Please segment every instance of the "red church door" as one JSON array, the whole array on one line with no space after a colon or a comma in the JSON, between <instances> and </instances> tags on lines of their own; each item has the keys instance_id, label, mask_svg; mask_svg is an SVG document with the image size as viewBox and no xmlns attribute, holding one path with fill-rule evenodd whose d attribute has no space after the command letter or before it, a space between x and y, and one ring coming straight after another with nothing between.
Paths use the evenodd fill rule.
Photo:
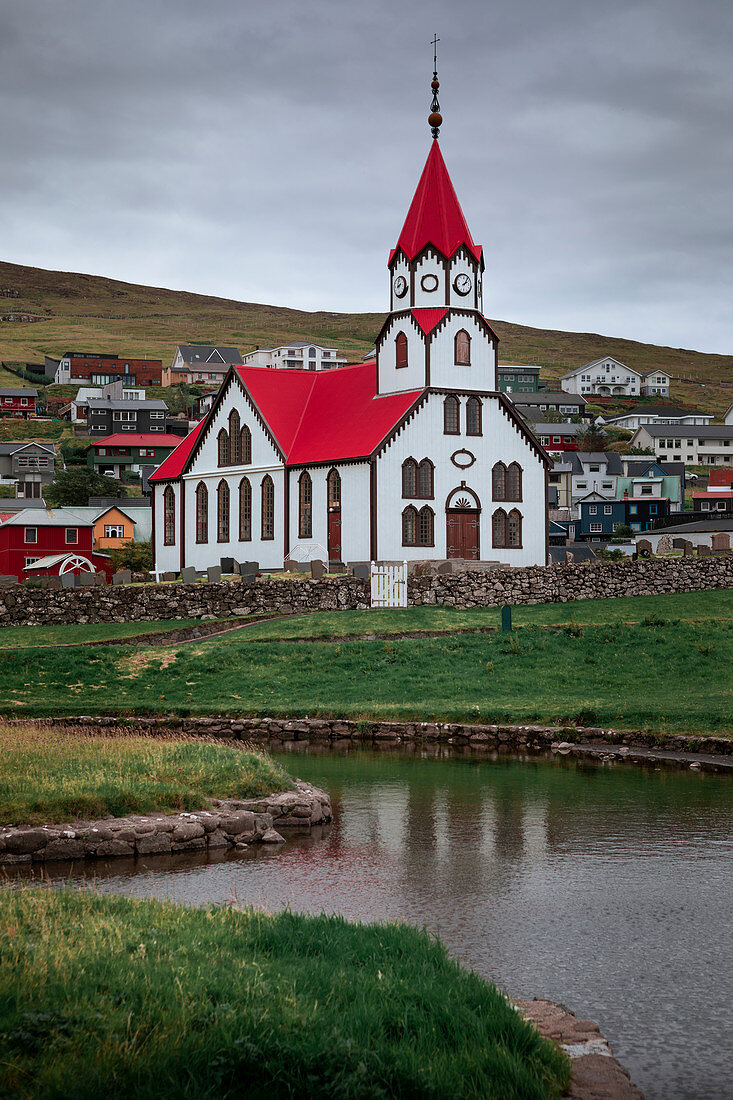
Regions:
<instances>
[{"instance_id":1,"label":"red church door","mask_svg":"<svg viewBox=\"0 0 733 1100\"><path fill-rule=\"evenodd\" d=\"M480 513L476 510L447 509L447 558L462 558L466 560L479 560L479 533Z\"/></svg>"},{"instance_id":2,"label":"red church door","mask_svg":"<svg viewBox=\"0 0 733 1100\"><path fill-rule=\"evenodd\" d=\"M331 506L328 510L327 547L329 561L341 561L341 515L340 506Z\"/></svg>"}]
</instances>

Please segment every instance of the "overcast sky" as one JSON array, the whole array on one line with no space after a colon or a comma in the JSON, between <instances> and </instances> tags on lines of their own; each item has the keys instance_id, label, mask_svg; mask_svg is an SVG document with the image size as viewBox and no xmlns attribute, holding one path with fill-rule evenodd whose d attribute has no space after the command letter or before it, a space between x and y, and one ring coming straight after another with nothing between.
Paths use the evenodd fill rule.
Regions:
<instances>
[{"instance_id":1,"label":"overcast sky","mask_svg":"<svg viewBox=\"0 0 733 1100\"><path fill-rule=\"evenodd\" d=\"M733 2L727 0L515 0L507 4L482 0L207 0L0 0L0 258L19 263L112 276L126 280L312 310L381 311L388 307L386 257L398 236L429 147L430 38L438 31L443 125L441 147L474 238L485 247L484 305L488 316L541 327L598 332L674 346L733 354L731 323L733 280L733 64Z\"/></svg>"}]
</instances>

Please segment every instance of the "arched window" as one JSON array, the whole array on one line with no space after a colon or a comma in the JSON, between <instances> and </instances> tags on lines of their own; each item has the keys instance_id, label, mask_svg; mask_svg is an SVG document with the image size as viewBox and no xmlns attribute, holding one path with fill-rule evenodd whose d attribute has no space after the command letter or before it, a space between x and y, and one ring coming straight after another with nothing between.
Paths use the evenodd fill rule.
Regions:
<instances>
[{"instance_id":1,"label":"arched window","mask_svg":"<svg viewBox=\"0 0 733 1100\"><path fill-rule=\"evenodd\" d=\"M165 490L163 496L164 530L164 546L175 545L175 495L172 486L168 485Z\"/></svg>"},{"instance_id":2,"label":"arched window","mask_svg":"<svg viewBox=\"0 0 733 1100\"><path fill-rule=\"evenodd\" d=\"M467 402L466 411L466 434L472 436L482 436L482 405L480 399L476 397L470 397Z\"/></svg>"},{"instance_id":3,"label":"arched window","mask_svg":"<svg viewBox=\"0 0 733 1100\"><path fill-rule=\"evenodd\" d=\"M223 467L229 465L229 438L227 432L223 427L218 434L218 466Z\"/></svg>"},{"instance_id":4,"label":"arched window","mask_svg":"<svg viewBox=\"0 0 733 1100\"><path fill-rule=\"evenodd\" d=\"M434 481L434 470L432 462L426 458L420 462L418 469L418 488L417 497L424 499L432 499L434 495L433 483Z\"/></svg>"},{"instance_id":5,"label":"arched window","mask_svg":"<svg viewBox=\"0 0 733 1100\"><path fill-rule=\"evenodd\" d=\"M507 472L505 464L501 462L495 464L492 470L492 496L494 501L503 501L507 499L506 494L506 478Z\"/></svg>"},{"instance_id":6,"label":"arched window","mask_svg":"<svg viewBox=\"0 0 733 1100\"><path fill-rule=\"evenodd\" d=\"M310 358L315 358L317 353L316 352L316 348L314 347L309 347L308 351L309 357Z\"/></svg>"},{"instance_id":7,"label":"arched window","mask_svg":"<svg viewBox=\"0 0 733 1100\"><path fill-rule=\"evenodd\" d=\"M244 425L241 430L241 439L240 448L241 462L244 464L250 464L252 460L251 432L247 425Z\"/></svg>"},{"instance_id":8,"label":"arched window","mask_svg":"<svg viewBox=\"0 0 733 1100\"><path fill-rule=\"evenodd\" d=\"M341 502L341 478L338 470L333 469L328 473L327 485L328 508L340 508Z\"/></svg>"},{"instance_id":9,"label":"arched window","mask_svg":"<svg viewBox=\"0 0 733 1100\"><path fill-rule=\"evenodd\" d=\"M229 417L230 464L239 465L241 462L240 416L236 410L232 410Z\"/></svg>"},{"instance_id":10,"label":"arched window","mask_svg":"<svg viewBox=\"0 0 733 1100\"><path fill-rule=\"evenodd\" d=\"M458 398L452 395L448 395L444 401L444 434L459 434L460 430L460 407Z\"/></svg>"},{"instance_id":11,"label":"arched window","mask_svg":"<svg viewBox=\"0 0 733 1100\"><path fill-rule=\"evenodd\" d=\"M196 543L208 543L208 492L204 483L200 482L196 489Z\"/></svg>"},{"instance_id":12,"label":"arched window","mask_svg":"<svg viewBox=\"0 0 733 1100\"><path fill-rule=\"evenodd\" d=\"M252 494L250 480L244 476L239 483L239 537L240 541L251 541L252 535Z\"/></svg>"},{"instance_id":13,"label":"arched window","mask_svg":"<svg viewBox=\"0 0 733 1100\"><path fill-rule=\"evenodd\" d=\"M503 509L499 509L494 512L492 519L492 542L494 548L505 548L507 544L507 534L506 530L507 522L507 517L506 513Z\"/></svg>"},{"instance_id":14,"label":"arched window","mask_svg":"<svg viewBox=\"0 0 733 1100\"><path fill-rule=\"evenodd\" d=\"M463 330L459 330L456 334L454 344L454 360L456 365L470 365L471 361L470 355L471 347L471 339L467 331Z\"/></svg>"},{"instance_id":15,"label":"arched window","mask_svg":"<svg viewBox=\"0 0 733 1100\"><path fill-rule=\"evenodd\" d=\"M506 545L510 548L521 548L522 544L522 517L520 512L516 509L512 509L507 518L507 536Z\"/></svg>"},{"instance_id":16,"label":"arched window","mask_svg":"<svg viewBox=\"0 0 733 1100\"><path fill-rule=\"evenodd\" d=\"M274 539L274 484L270 475L265 475L261 484L261 522L262 540L270 540Z\"/></svg>"},{"instance_id":17,"label":"arched window","mask_svg":"<svg viewBox=\"0 0 733 1100\"><path fill-rule=\"evenodd\" d=\"M299 538L312 538L312 481L310 476L305 470L301 475L299 481Z\"/></svg>"},{"instance_id":18,"label":"arched window","mask_svg":"<svg viewBox=\"0 0 733 1100\"><path fill-rule=\"evenodd\" d=\"M404 546L413 546L416 544L417 530L417 512L414 506L410 505L402 512L402 542Z\"/></svg>"},{"instance_id":19,"label":"arched window","mask_svg":"<svg viewBox=\"0 0 733 1100\"><path fill-rule=\"evenodd\" d=\"M403 498L412 498L417 496L418 468L417 462L412 458L407 458L402 465L402 494Z\"/></svg>"},{"instance_id":20,"label":"arched window","mask_svg":"<svg viewBox=\"0 0 733 1100\"><path fill-rule=\"evenodd\" d=\"M226 481L223 480L219 482L217 489L217 542L228 542L230 530L230 492L229 487Z\"/></svg>"},{"instance_id":21,"label":"arched window","mask_svg":"<svg viewBox=\"0 0 733 1100\"><path fill-rule=\"evenodd\" d=\"M507 469L506 486L506 495L505 499L509 501L522 501L522 470L520 465L516 462L512 462Z\"/></svg>"},{"instance_id":22,"label":"arched window","mask_svg":"<svg viewBox=\"0 0 733 1100\"><path fill-rule=\"evenodd\" d=\"M397 334L395 341L396 368L406 368L408 365L408 343L406 334L401 331Z\"/></svg>"},{"instance_id":23,"label":"arched window","mask_svg":"<svg viewBox=\"0 0 733 1100\"><path fill-rule=\"evenodd\" d=\"M424 506L420 511L418 515L418 543L422 546L434 546L434 514L431 508Z\"/></svg>"}]
</instances>

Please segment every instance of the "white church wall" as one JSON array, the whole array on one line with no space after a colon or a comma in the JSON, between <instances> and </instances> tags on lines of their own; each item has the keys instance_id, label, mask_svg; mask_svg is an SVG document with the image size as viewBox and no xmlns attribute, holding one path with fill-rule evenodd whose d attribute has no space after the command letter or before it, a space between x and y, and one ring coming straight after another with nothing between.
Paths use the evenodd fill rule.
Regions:
<instances>
[{"instance_id":1,"label":"white church wall","mask_svg":"<svg viewBox=\"0 0 733 1100\"><path fill-rule=\"evenodd\" d=\"M280 464L263 467L232 468L228 471L219 470L206 474L201 472L186 475L185 510L186 545L185 564L201 570L219 564L220 557L233 557L238 561L258 561L261 567L269 569L281 567L283 562L284 536L284 488L283 469ZM239 540L239 485L243 475L248 477L252 491L251 540ZM274 538L262 539L262 483L267 474L272 478L274 487ZM217 520L217 488L222 479L229 485L230 506L229 539L223 542L218 541ZM208 537L205 543L196 542L196 488L201 481L208 490Z\"/></svg>"},{"instance_id":2,"label":"white church wall","mask_svg":"<svg viewBox=\"0 0 733 1100\"><path fill-rule=\"evenodd\" d=\"M153 483L152 504L154 517L155 545L155 569L162 572L178 571L180 562L180 485L175 483L171 484L175 500L175 545L164 546L164 494L167 487L166 483Z\"/></svg>"},{"instance_id":3,"label":"white church wall","mask_svg":"<svg viewBox=\"0 0 733 1100\"><path fill-rule=\"evenodd\" d=\"M328 551L327 479L331 469L337 469L341 479L341 561L369 560L370 536L370 518L369 499L370 483L369 462L308 467L307 471L311 478L312 490L312 536L309 540L299 536L299 487L302 468L290 470L290 517L289 544L291 548L297 544L306 548L315 550L319 546Z\"/></svg>"},{"instance_id":4,"label":"white church wall","mask_svg":"<svg viewBox=\"0 0 733 1100\"><path fill-rule=\"evenodd\" d=\"M410 304L410 271L409 266L404 257L399 257L394 263L390 273L391 280L390 295L390 312L399 310L409 308ZM396 281L400 278L404 278L406 285L406 290L400 297L396 294L394 289Z\"/></svg>"},{"instance_id":5,"label":"white church wall","mask_svg":"<svg viewBox=\"0 0 733 1100\"><path fill-rule=\"evenodd\" d=\"M481 310L480 277L478 266L473 258L469 258L468 253L461 248L451 259L448 268L449 301L453 308L472 308ZM455 282L460 275L467 275L471 281L471 289L468 294L460 294L455 288Z\"/></svg>"},{"instance_id":6,"label":"white church wall","mask_svg":"<svg viewBox=\"0 0 733 1100\"><path fill-rule=\"evenodd\" d=\"M435 252L430 250L414 265L413 302L413 308L445 308L447 294L445 265Z\"/></svg>"},{"instance_id":7,"label":"white church wall","mask_svg":"<svg viewBox=\"0 0 733 1100\"><path fill-rule=\"evenodd\" d=\"M430 336L430 386L454 389L494 390L496 386L496 352L487 337L477 315L471 312L452 314ZM471 365L455 365L455 336L461 330L467 331L471 339Z\"/></svg>"},{"instance_id":8,"label":"white church wall","mask_svg":"<svg viewBox=\"0 0 733 1100\"><path fill-rule=\"evenodd\" d=\"M391 319L378 346L378 373L380 393L393 393L424 388L425 382L425 340L415 321L410 314ZM396 348L395 341L400 330L405 333L408 343L408 367L396 368Z\"/></svg>"},{"instance_id":9,"label":"white church wall","mask_svg":"<svg viewBox=\"0 0 733 1100\"><path fill-rule=\"evenodd\" d=\"M496 560L518 566L545 563L545 468L524 437L500 407L499 398L482 398L482 436L466 436L466 398L458 396L461 403L460 435L443 435L443 395L433 394L389 445L378 461L377 483L378 505L378 557L383 560L441 558L447 556L446 502L449 494L463 483L477 495L481 504L480 527L480 555L482 559ZM434 510L435 547L402 546L402 512L410 503L419 510L425 503ZM408 456L418 461L428 457L435 465L433 501L402 497L402 464ZM492 467L498 461L519 463L523 469L521 502L492 502ZM501 549L492 547L492 514L501 506L507 511L516 507L522 515L522 548ZM451 455L465 449L476 459L469 467L461 469L451 461Z\"/></svg>"}]
</instances>

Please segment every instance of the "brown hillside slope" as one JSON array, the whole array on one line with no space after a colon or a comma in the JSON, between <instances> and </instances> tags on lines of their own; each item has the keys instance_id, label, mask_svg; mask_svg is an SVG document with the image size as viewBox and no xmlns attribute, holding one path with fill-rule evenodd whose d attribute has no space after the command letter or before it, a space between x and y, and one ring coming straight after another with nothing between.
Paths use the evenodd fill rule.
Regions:
<instances>
[{"instance_id":1,"label":"brown hillside slope","mask_svg":"<svg viewBox=\"0 0 733 1100\"><path fill-rule=\"evenodd\" d=\"M99 276L51 271L0 262L0 290L18 290L19 298L0 297L0 316L16 311L43 318L33 323L0 321L0 360L9 362L42 361L44 354L57 356L69 348L161 358L168 366L176 343L191 341L234 345L247 352L257 345L280 344L299 337L337 345L352 361L360 358L372 347L384 313L342 314L322 311L311 313L278 306L246 303L204 295L136 285ZM720 413L733 401L733 356L712 355L592 334L535 329L498 320L492 322L500 338L500 361L542 365L546 379L554 380L566 371L607 353L633 368L645 371L662 367L674 374L673 399ZM0 385L11 377L3 373Z\"/></svg>"}]
</instances>

